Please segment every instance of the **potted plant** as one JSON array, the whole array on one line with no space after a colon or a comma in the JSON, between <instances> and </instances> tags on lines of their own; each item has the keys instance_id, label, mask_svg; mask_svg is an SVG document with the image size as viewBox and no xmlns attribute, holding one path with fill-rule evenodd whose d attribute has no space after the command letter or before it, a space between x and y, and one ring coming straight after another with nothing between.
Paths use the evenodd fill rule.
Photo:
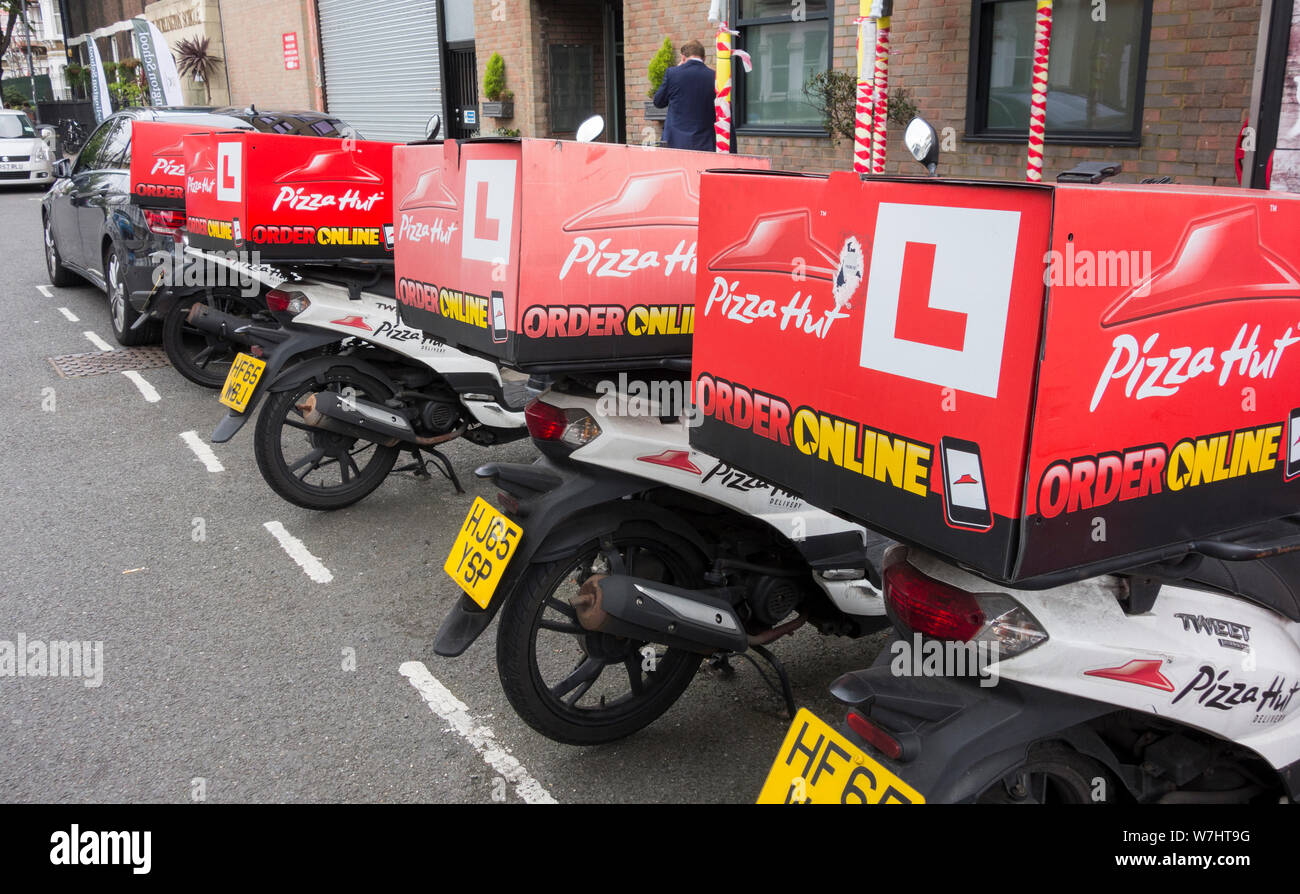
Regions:
<instances>
[{"instance_id":1,"label":"potted plant","mask_svg":"<svg viewBox=\"0 0 1300 894\"><path fill-rule=\"evenodd\" d=\"M668 68L672 67L674 63L674 48L670 38L665 37L661 46L649 63L647 71L650 85L647 95L652 99L662 84ZM644 103L645 119L662 121L666 119L667 108L657 108L651 100Z\"/></svg>"},{"instance_id":2,"label":"potted plant","mask_svg":"<svg viewBox=\"0 0 1300 894\"><path fill-rule=\"evenodd\" d=\"M482 105L482 114L487 117L502 119L513 118L513 105L514 93L505 87L505 67L503 58L494 51L486 63L484 81L484 95L486 100Z\"/></svg>"},{"instance_id":3,"label":"potted plant","mask_svg":"<svg viewBox=\"0 0 1300 894\"><path fill-rule=\"evenodd\" d=\"M222 58L211 53L209 48L210 42L208 37L194 37L181 40L176 44L174 51L177 61L178 73L183 77L191 77L194 83L203 85L208 103L212 102L210 82L222 63Z\"/></svg>"}]
</instances>

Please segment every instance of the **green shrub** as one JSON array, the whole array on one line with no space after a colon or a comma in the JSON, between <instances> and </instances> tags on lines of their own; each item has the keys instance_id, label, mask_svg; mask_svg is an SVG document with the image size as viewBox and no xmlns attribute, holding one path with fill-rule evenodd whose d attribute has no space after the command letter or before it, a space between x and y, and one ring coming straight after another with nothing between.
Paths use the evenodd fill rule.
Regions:
<instances>
[{"instance_id":1,"label":"green shrub","mask_svg":"<svg viewBox=\"0 0 1300 894\"><path fill-rule=\"evenodd\" d=\"M504 61L499 53L493 52L486 64L484 80L484 95L487 100L494 102L501 101L501 95L505 87L505 68Z\"/></svg>"},{"instance_id":2,"label":"green shrub","mask_svg":"<svg viewBox=\"0 0 1300 894\"><path fill-rule=\"evenodd\" d=\"M648 65L648 74L650 85L648 96L652 98L662 84L667 70L674 62L674 49L670 38L666 37L661 46Z\"/></svg>"}]
</instances>

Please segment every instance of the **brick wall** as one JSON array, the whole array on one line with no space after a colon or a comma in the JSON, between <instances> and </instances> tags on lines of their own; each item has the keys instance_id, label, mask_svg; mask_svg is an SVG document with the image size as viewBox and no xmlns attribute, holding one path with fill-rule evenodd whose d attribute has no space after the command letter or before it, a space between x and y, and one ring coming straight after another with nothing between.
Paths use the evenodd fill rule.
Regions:
<instances>
[{"instance_id":1,"label":"brick wall","mask_svg":"<svg viewBox=\"0 0 1300 894\"><path fill-rule=\"evenodd\" d=\"M1085 158L1122 161L1125 180L1168 174L1188 184L1235 184L1233 157L1237 135L1247 116L1259 22L1258 0L1154 0L1141 147L1047 146L1045 179ZM971 16L969 0L896 0L893 19L890 87L907 89L920 112L938 128L953 127L957 148L941 157L941 173L954 177L1023 179L1026 145L964 141ZM626 102L629 143L659 138L659 123L646 121L642 109L649 83L646 67L666 35L678 46L692 36L706 44L708 64L713 65L712 35L699 3L661 2L625 3ZM739 151L770 156L777 167L801 170L850 169L852 144L823 137L762 137L738 134ZM835 68L854 72L856 2L834 3L836 21L832 63ZM900 143L901 127L890 124L889 173L919 171Z\"/></svg>"},{"instance_id":2,"label":"brick wall","mask_svg":"<svg viewBox=\"0 0 1300 894\"><path fill-rule=\"evenodd\" d=\"M225 61L229 79L231 105L242 106L253 103L262 108L287 109L313 109L315 55L317 51L310 40L308 13L304 0L222 0L221 9L226 52ZM297 32L300 61L298 70L285 70L282 35L288 32Z\"/></svg>"}]
</instances>

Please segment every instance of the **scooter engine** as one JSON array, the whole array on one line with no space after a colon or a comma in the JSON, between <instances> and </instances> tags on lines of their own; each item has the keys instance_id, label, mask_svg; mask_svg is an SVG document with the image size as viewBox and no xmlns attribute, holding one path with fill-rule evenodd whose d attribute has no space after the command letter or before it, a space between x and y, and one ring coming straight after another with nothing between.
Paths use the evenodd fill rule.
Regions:
<instances>
[{"instance_id":1,"label":"scooter engine","mask_svg":"<svg viewBox=\"0 0 1300 894\"><path fill-rule=\"evenodd\" d=\"M769 576L763 575L754 579L748 595L748 602L754 619L766 626L775 626L795 612L804 592L799 582L791 578Z\"/></svg>"},{"instance_id":2,"label":"scooter engine","mask_svg":"<svg viewBox=\"0 0 1300 894\"><path fill-rule=\"evenodd\" d=\"M439 435L452 431L460 421L461 408L457 402L437 399L433 399L424 402L420 407L419 417L421 425L431 435Z\"/></svg>"}]
</instances>

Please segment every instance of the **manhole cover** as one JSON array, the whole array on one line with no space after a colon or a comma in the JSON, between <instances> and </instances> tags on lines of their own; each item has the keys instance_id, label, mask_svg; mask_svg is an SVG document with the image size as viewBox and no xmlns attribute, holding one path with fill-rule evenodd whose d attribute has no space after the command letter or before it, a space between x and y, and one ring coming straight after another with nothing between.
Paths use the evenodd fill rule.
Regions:
<instances>
[{"instance_id":1,"label":"manhole cover","mask_svg":"<svg viewBox=\"0 0 1300 894\"><path fill-rule=\"evenodd\" d=\"M66 355L47 358L60 376L65 378L94 376L129 370L143 370L165 367L170 365L165 352L161 347L143 347L108 351L99 351Z\"/></svg>"}]
</instances>

